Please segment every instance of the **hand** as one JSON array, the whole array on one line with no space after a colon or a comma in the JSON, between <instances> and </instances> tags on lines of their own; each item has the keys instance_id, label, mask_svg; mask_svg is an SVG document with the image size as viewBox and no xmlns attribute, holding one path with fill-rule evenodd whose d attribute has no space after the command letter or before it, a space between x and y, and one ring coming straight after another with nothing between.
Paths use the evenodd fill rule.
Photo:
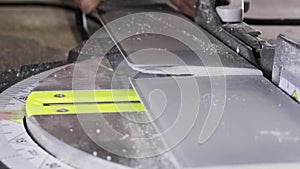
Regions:
<instances>
[{"instance_id":1,"label":"hand","mask_svg":"<svg viewBox=\"0 0 300 169\"><path fill-rule=\"evenodd\" d=\"M87 12L85 13L89 13L91 12L96 8L102 4L104 0L75 0L78 5L82 11Z\"/></svg>"},{"instance_id":2,"label":"hand","mask_svg":"<svg viewBox=\"0 0 300 169\"><path fill-rule=\"evenodd\" d=\"M195 13L195 0L170 0L170 2L176 6L180 11L191 17L194 17Z\"/></svg>"}]
</instances>

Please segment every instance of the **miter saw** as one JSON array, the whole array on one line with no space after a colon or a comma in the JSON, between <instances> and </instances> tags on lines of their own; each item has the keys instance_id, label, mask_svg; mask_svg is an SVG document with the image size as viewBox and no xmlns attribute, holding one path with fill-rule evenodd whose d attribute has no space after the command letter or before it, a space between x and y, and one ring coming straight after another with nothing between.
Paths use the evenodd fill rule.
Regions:
<instances>
[{"instance_id":1,"label":"miter saw","mask_svg":"<svg viewBox=\"0 0 300 169\"><path fill-rule=\"evenodd\" d=\"M243 22L244 1L221 2L212 0L197 0L196 5L196 13L195 22L166 5L158 2L133 3L129 5L125 1L116 5L103 6L97 13L103 26L77 49L70 52L69 63L60 63L38 66L39 70L28 68L30 74L23 75L24 79L8 87L4 87L0 95L1 129L0 141L1 147L0 155L3 168L153 168L248 168L299 168L300 114L300 106L297 101L297 79L298 43L280 35L277 48L258 37L260 33ZM282 50L294 51L287 55L293 55L292 60L287 60ZM280 85L288 94L275 84Z\"/></svg>"}]
</instances>

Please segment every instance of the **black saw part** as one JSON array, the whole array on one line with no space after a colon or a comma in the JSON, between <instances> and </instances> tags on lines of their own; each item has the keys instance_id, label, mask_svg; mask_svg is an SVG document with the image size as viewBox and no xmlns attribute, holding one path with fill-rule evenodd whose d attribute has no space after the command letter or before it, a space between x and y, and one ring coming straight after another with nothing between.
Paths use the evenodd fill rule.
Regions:
<instances>
[{"instance_id":1,"label":"black saw part","mask_svg":"<svg viewBox=\"0 0 300 169\"><path fill-rule=\"evenodd\" d=\"M35 64L25 65L21 66L19 69L11 69L1 72L0 73L0 92L4 91L6 89L12 85L24 79L39 73L67 64L68 63L64 61L60 61L58 62L54 62Z\"/></svg>"},{"instance_id":2,"label":"black saw part","mask_svg":"<svg viewBox=\"0 0 300 169\"><path fill-rule=\"evenodd\" d=\"M221 20L217 13L215 8L220 0L196 0L196 6L195 19L194 17L196 23L218 39L223 43L241 56L242 56L259 69L263 72L266 78L271 79L272 66L274 54L275 47L264 40L258 37L259 32L249 26L245 23L238 23L224 24Z\"/></svg>"},{"instance_id":3,"label":"black saw part","mask_svg":"<svg viewBox=\"0 0 300 169\"><path fill-rule=\"evenodd\" d=\"M6 167L0 160L0 169L8 169L7 165Z\"/></svg>"}]
</instances>

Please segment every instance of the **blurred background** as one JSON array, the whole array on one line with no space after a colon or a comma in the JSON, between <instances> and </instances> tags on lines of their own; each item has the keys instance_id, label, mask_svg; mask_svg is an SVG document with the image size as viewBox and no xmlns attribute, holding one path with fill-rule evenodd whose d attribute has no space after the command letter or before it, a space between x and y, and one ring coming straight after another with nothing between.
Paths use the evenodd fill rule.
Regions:
<instances>
[{"instance_id":1,"label":"blurred background","mask_svg":"<svg viewBox=\"0 0 300 169\"><path fill-rule=\"evenodd\" d=\"M0 71L11 69L18 68L22 65L33 64L47 62L52 62L66 60L70 50L78 45L82 40L79 33L76 21L75 12L58 8L42 7L24 7L20 6L18 7L0 6ZM27 2L41 2L59 3L76 7L75 0L32 0ZM88 21L91 32L98 29L99 25ZM12 2L12 0L1 0L0 2ZM14 0L14 2L26 2L25 0Z\"/></svg>"}]
</instances>

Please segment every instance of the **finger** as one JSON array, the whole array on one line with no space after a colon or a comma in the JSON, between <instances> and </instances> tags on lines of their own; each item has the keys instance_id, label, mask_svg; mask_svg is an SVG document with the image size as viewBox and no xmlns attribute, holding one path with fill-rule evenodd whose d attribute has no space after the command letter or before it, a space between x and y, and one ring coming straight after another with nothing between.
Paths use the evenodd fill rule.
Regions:
<instances>
[{"instance_id":1,"label":"finger","mask_svg":"<svg viewBox=\"0 0 300 169\"><path fill-rule=\"evenodd\" d=\"M76 2L81 10L87 13L90 13L91 12L100 5L103 1L104 0L76 0Z\"/></svg>"},{"instance_id":2,"label":"finger","mask_svg":"<svg viewBox=\"0 0 300 169\"><path fill-rule=\"evenodd\" d=\"M189 8L194 9L195 7L195 0L182 0L183 2L189 6Z\"/></svg>"},{"instance_id":3,"label":"finger","mask_svg":"<svg viewBox=\"0 0 300 169\"><path fill-rule=\"evenodd\" d=\"M195 13L195 12L194 8L190 8L188 5L186 8L185 7L183 12L186 14L191 17L194 17Z\"/></svg>"},{"instance_id":4,"label":"finger","mask_svg":"<svg viewBox=\"0 0 300 169\"><path fill-rule=\"evenodd\" d=\"M179 7L178 7L180 11L181 11L187 15L191 17L195 16L194 15L194 9L183 2L182 2Z\"/></svg>"},{"instance_id":5,"label":"finger","mask_svg":"<svg viewBox=\"0 0 300 169\"><path fill-rule=\"evenodd\" d=\"M170 0L180 11L191 17L195 16L194 15L194 10L193 6L191 6L187 4L182 0Z\"/></svg>"},{"instance_id":6,"label":"finger","mask_svg":"<svg viewBox=\"0 0 300 169\"><path fill-rule=\"evenodd\" d=\"M195 0L182 0L185 5L184 11L185 10L184 12L189 16L193 17L195 14Z\"/></svg>"}]
</instances>

